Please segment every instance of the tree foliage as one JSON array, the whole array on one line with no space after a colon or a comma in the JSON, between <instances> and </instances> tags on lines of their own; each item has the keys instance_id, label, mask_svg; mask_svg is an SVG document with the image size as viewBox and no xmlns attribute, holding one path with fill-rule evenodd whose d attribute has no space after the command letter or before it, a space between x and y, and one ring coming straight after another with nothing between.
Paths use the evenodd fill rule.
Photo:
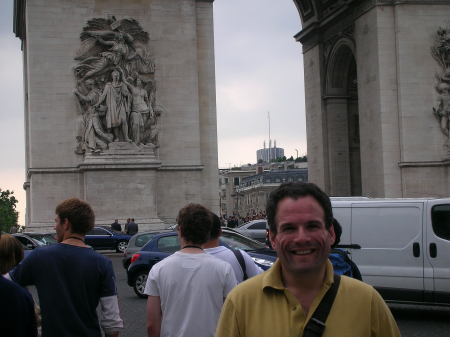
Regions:
<instances>
[{"instance_id":1,"label":"tree foliage","mask_svg":"<svg viewBox=\"0 0 450 337\"><path fill-rule=\"evenodd\" d=\"M18 212L16 210L16 205L18 201L14 196L14 191L4 190L0 189L0 230L5 232L9 232L11 227L17 225L18 216Z\"/></svg>"}]
</instances>

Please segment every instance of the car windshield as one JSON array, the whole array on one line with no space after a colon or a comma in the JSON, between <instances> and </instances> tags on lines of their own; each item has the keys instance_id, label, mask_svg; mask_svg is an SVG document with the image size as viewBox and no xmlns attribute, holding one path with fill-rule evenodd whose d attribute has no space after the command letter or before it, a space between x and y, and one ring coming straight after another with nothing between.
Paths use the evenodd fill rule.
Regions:
<instances>
[{"instance_id":1,"label":"car windshield","mask_svg":"<svg viewBox=\"0 0 450 337\"><path fill-rule=\"evenodd\" d=\"M236 233L230 232L224 232L226 231L222 232L221 239L225 244L231 248L236 249L241 249L245 251L260 249L266 248L265 247L265 245L243 236Z\"/></svg>"},{"instance_id":2,"label":"car windshield","mask_svg":"<svg viewBox=\"0 0 450 337\"><path fill-rule=\"evenodd\" d=\"M38 241L38 244L43 245L48 245L57 243L56 239L54 238L53 234L26 234L28 235L37 241Z\"/></svg>"}]
</instances>

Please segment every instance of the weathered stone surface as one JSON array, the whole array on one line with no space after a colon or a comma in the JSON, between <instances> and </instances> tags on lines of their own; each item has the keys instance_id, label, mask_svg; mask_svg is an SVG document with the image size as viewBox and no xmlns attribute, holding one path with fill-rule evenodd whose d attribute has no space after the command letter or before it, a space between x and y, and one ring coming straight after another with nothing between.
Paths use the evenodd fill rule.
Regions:
<instances>
[{"instance_id":1,"label":"weathered stone surface","mask_svg":"<svg viewBox=\"0 0 450 337\"><path fill-rule=\"evenodd\" d=\"M24 43L26 145L27 164L27 226L37 228L53 222L54 207L61 200L75 195L94 204L98 223L110 223L115 219L133 217L143 225L153 226L158 219L173 223L179 208L192 201L203 203L214 211L218 211L217 180L217 145L212 10L212 2L191 0L139 0L135 1L67 0L28 0L25 8L26 31L20 30ZM156 99L165 108L158 123L159 146L112 142L106 148L81 155L74 152L74 141L77 135L76 125L78 102L74 95L74 79L73 70L79 63L75 58L80 45L80 34L89 19L113 17L117 20L134 18L149 35L148 48L155 63L154 81L157 90Z\"/></svg>"},{"instance_id":2,"label":"weathered stone surface","mask_svg":"<svg viewBox=\"0 0 450 337\"><path fill-rule=\"evenodd\" d=\"M446 85L447 62L437 62L431 48L436 46L436 36L441 27L448 27L450 8L450 0L429 1L426 5L420 1L367 1L360 1L358 6L352 6L352 1L337 2L332 11L325 12L316 2L312 8L313 15L304 23L303 30L295 37L304 44L305 89L308 143L309 179L317 183L333 195L350 195L349 189L352 185L352 160L346 143L346 128L350 130L349 116L353 93L347 79L352 70L344 60L354 58L356 62L357 82L357 98L359 121L361 179L362 195L377 197L395 197L444 196L450 193L448 124L443 108L450 92ZM331 51L346 43L350 46L351 56L341 52L342 59L333 60ZM305 10L299 7L301 15L305 16ZM337 69L343 73L334 78ZM336 79L335 83L329 78Z\"/></svg>"}]
</instances>

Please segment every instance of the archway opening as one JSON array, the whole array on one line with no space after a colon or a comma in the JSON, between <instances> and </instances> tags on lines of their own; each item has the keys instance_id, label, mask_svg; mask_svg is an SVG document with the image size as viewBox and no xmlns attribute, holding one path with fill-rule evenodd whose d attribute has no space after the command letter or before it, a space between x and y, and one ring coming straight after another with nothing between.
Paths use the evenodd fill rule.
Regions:
<instances>
[{"instance_id":1,"label":"archway opening","mask_svg":"<svg viewBox=\"0 0 450 337\"><path fill-rule=\"evenodd\" d=\"M355 196L362 195L361 168L359 125L358 94L357 89L357 68L351 42L346 39L337 43L331 52L328 64L326 76L326 91L325 102L327 121L328 151L329 167L329 176L330 194L337 196Z\"/></svg>"}]
</instances>

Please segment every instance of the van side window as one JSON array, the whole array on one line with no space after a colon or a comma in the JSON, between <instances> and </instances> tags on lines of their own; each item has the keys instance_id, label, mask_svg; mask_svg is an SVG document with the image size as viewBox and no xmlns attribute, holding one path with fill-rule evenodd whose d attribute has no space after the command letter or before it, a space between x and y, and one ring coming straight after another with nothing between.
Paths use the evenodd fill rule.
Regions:
<instances>
[{"instance_id":1,"label":"van side window","mask_svg":"<svg viewBox=\"0 0 450 337\"><path fill-rule=\"evenodd\" d=\"M450 240L450 205L437 205L432 208L432 225L434 233L441 238L446 240Z\"/></svg>"}]
</instances>

